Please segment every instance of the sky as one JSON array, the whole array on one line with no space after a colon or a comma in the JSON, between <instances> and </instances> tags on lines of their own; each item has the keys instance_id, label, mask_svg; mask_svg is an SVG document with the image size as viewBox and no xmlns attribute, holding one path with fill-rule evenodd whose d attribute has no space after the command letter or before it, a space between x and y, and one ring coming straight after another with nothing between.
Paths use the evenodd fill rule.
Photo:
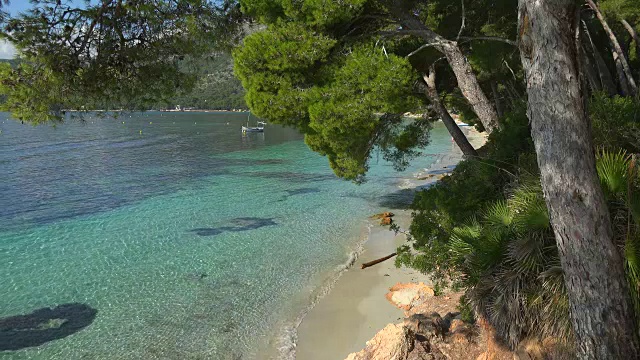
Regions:
<instances>
[{"instance_id":1,"label":"sky","mask_svg":"<svg viewBox=\"0 0 640 360\"><path fill-rule=\"evenodd\" d=\"M12 17L30 8L31 5L29 0L10 0L9 5L5 7L3 6L4 10L8 12ZM0 40L0 59L9 59L15 57L15 49L13 45L4 40ZM81 0L73 0L69 2L72 3L79 4L79 5L85 2Z\"/></svg>"}]
</instances>

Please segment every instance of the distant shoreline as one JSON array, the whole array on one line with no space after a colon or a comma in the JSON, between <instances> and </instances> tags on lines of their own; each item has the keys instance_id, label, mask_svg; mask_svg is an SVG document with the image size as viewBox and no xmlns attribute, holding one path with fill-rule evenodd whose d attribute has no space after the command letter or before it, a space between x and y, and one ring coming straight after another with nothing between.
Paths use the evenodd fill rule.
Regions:
<instances>
[{"instance_id":1,"label":"distant shoreline","mask_svg":"<svg viewBox=\"0 0 640 360\"><path fill-rule=\"evenodd\" d=\"M141 110L119 109L108 110L100 109L83 110L71 109L66 109L62 112L148 112L146 111L153 112L203 112L207 113L214 112L223 112L246 113L251 111L247 109L199 109L177 110L172 109L170 110L161 110L157 109Z\"/></svg>"}]
</instances>

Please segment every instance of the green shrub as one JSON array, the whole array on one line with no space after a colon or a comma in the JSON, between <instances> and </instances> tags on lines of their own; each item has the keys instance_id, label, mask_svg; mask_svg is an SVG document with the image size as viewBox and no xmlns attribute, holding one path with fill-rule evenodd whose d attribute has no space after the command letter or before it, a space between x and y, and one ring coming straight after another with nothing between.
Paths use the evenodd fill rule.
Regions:
<instances>
[{"instance_id":1,"label":"green shrub","mask_svg":"<svg viewBox=\"0 0 640 360\"><path fill-rule=\"evenodd\" d=\"M536 158L524 109L503 118L503 130L491 134L481 156L461 162L451 175L416 196L413 206L413 221L410 229L412 237L411 243L399 249L398 263L408 265L430 275L438 287L449 285L466 291L459 308L465 316L479 315L487 319L496 330L497 335L513 348L524 338L532 336L543 338L550 336L558 340L561 350L571 352L573 334L569 319L569 307L560 260L540 184ZM640 179L636 165L637 159L627 153L640 151L640 130L637 117L640 112L640 106L636 100L617 97L609 98L597 93L589 107L593 121L594 143L598 146L597 169L611 214L615 239L625 258L625 267L636 309L640 315Z\"/></svg>"},{"instance_id":2,"label":"green shrub","mask_svg":"<svg viewBox=\"0 0 640 360\"><path fill-rule=\"evenodd\" d=\"M457 285L456 274L451 273L450 260L447 244L453 228L478 215L478 211L494 201L505 198L505 191L519 178L518 173L530 177L537 173L537 166L525 111L521 108L503 117L504 130L492 133L482 151L482 156L465 160L458 164L451 176L447 176L430 188L417 194L412 205L413 219L410 230L413 240L412 246L404 246L399 249L396 263L409 266L431 275L435 283L442 285Z\"/></svg>"},{"instance_id":3,"label":"green shrub","mask_svg":"<svg viewBox=\"0 0 640 360\"><path fill-rule=\"evenodd\" d=\"M592 98L589 105L589 112L592 124L592 131L594 142L597 147L603 147L610 150L621 148L634 153L640 152L640 101L632 98L616 96L610 97L603 93L596 93Z\"/></svg>"},{"instance_id":4,"label":"green shrub","mask_svg":"<svg viewBox=\"0 0 640 360\"><path fill-rule=\"evenodd\" d=\"M464 295L460 298L459 303L456 309L460 312L461 320L468 323L475 323L476 319L475 320L475 315L471 306L469 303L468 299Z\"/></svg>"}]
</instances>

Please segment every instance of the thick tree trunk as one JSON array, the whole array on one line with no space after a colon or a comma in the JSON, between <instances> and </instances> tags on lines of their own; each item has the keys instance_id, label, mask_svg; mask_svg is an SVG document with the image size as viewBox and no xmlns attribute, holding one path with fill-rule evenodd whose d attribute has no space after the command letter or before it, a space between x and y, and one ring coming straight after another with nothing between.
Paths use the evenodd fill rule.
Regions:
<instances>
[{"instance_id":1,"label":"thick tree trunk","mask_svg":"<svg viewBox=\"0 0 640 360\"><path fill-rule=\"evenodd\" d=\"M594 58L598 71L599 77L604 89L612 96L617 94L617 88L613 80L611 73L604 60L599 50L595 45L592 39L586 23L582 20L584 38L588 41L589 48L590 48L593 54Z\"/></svg>"},{"instance_id":2,"label":"thick tree trunk","mask_svg":"<svg viewBox=\"0 0 640 360\"><path fill-rule=\"evenodd\" d=\"M423 77L425 81L426 85L425 93L436 111L442 120L445 126L458 146L466 156L478 156L477 152L469 142L467 138L451 116L440 100L435 83L435 69L431 66L429 75Z\"/></svg>"},{"instance_id":3,"label":"thick tree trunk","mask_svg":"<svg viewBox=\"0 0 640 360\"><path fill-rule=\"evenodd\" d=\"M634 41L635 42L636 58L640 59L640 37L639 37L637 32L634 27L629 24L625 19L622 19L621 22L625 28L627 30Z\"/></svg>"},{"instance_id":4,"label":"thick tree trunk","mask_svg":"<svg viewBox=\"0 0 640 360\"><path fill-rule=\"evenodd\" d=\"M626 58L622 49L615 35L604 18L602 14L596 4L591 0L585 0L591 9L595 12L597 17L602 25L605 32L608 36L614 52L617 53L628 87L631 95L635 97L638 92L638 90L632 74L631 69ZM620 78L623 76L619 76Z\"/></svg>"},{"instance_id":5,"label":"thick tree trunk","mask_svg":"<svg viewBox=\"0 0 640 360\"><path fill-rule=\"evenodd\" d=\"M491 85L492 93L495 105L495 108L499 118L501 118L504 114L502 107L502 105L497 85L495 81L491 81Z\"/></svg>"},{"instance_id":6,"label":"thick tree trunk","mask_svg":"<svg viewBox=\"0 0 640 360\"><path fill-rule=\"evenodd\" d=\"M520 52L527 79L528 112L541 175L541 181L560 255L570 307L570 315L576 338L576 350L578 359L636 359L639 349L635 329L635 317L624 272L622 256L613 241L610 217L595 168L595 160L588 119L586 115L578 77L576 53L573 32L573 18L576 13L574 0L520 0L519 21Z\"/></svg>"},{"instance_id":7,"label":"thick tree trunk","mask_svg":"<svg viewBox=\"0 0 640 360\"><path fill-rule=\"evenodd\" d=\"M482 89L472 68L471 65L458 46L457 42L448 40L434 32L424 24L415 16L398 7L390 9L399 20L405 30L409 30L429 43L433 44L433 47L442 53L446 58L457 79L458 86L478 117L487 132L490 133L499 128L499 122L497 112Z\"/></svg>"}]
</instances>

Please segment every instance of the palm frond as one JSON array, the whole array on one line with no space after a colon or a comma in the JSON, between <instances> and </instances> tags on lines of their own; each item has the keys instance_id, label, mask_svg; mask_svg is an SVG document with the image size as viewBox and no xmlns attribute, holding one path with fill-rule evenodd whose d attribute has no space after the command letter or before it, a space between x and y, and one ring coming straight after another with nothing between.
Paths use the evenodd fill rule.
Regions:
<instances>
[{"instance_id":1,"label":"palm frond","mask_svg":"<svg viewBox=\"0 0 640 360\"><path fill-rule=\"evenodd\" d=\"M506 201L498 201L489 207L489 209L485 212L483 221L485 225L491 228L505 228L511 225L512 219L513 219L511 211Z\"/></svg>"},{"instance_id":2,"label":"palm frond","mask_svg":"<svg viewBox=\"0 0 640 360\"><path fill-rule=\"evenodd\" d=\"M616 152L605 150L600 150L597 154L596 168L602 185L606 192L611 195L615 196L626 193L628 184L628 177L631 157L625 152L627 151L621 149Z\"/></svg>"}]
</instances>

